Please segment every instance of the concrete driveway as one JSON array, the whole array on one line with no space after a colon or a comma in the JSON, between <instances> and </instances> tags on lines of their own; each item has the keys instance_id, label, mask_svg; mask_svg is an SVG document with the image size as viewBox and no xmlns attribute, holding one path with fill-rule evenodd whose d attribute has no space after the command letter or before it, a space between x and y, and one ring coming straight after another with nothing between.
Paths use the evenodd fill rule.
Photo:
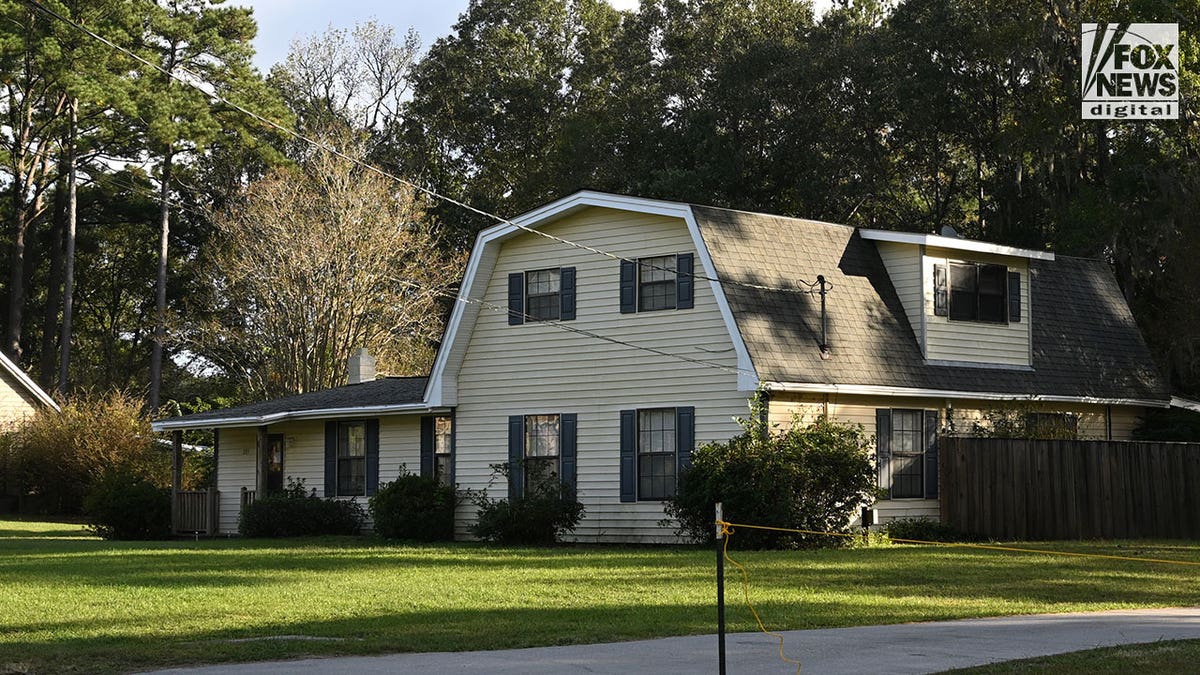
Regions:
<instances>
[{"instance_id":1,"label":"concrete driveway","mask_svg":"<svg viewBox=\"0 0 1200 675\"><path fill-rule=\"evenodd\" d=\"M804 675L837 674L914 674L1107 646L1179 639L1200 639L1200 607L1024 616L785 632L785 653L802 661ZM486 673L490 675L593 674L632 675L666 675L716 672L716 636L706 635L619 643L474 652L397 654L384 656L329 658L165 670L160 673L199 675L369 674L396 673ZM758 633L740 633L727 636L728 668L729 674L794 673L796 668L779 660L775 640Z\"/></svg>"}]
</instances>

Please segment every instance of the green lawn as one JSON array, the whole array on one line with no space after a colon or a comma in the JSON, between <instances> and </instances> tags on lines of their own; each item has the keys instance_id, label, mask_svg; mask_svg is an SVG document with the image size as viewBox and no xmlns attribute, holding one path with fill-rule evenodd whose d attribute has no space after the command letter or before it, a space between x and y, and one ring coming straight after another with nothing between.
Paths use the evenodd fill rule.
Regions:
<instances>
[{"instance_id":1,"label":"green lawn","mask_svg":"<svg viewBox=\"0 0 1200 675\"><path fill-rule=\"evenodd\" d=\"M1200 640L1181 640L1097 649L1052 656L1006 662L987 666L949 671L943 675L1008 675L1016 673L1036 673L1042 675L1123 675L1129 673L1195 673L1200 665Z\"/></svg>"},{"instance_id":2,"label":"green lawn","mask_svg":"<svg viewBox=\"0 0 1200 675\"><path fill-rule=\"evenodd\" d=\"M475 545L411 546L382 544L368 539L230 540L141 543L106 542L85 536L74 526L0 520L0 672L115 672L175 664L298 657L304 655L499 648L604 641L715 632L714 563L710 549L564 547L550 550L494 548ZM734 552L750 568L753 598L769 627L792 629L1044 612L1200 604L1200 574L1192 567L956 549L880 546L856 549L801 552ZM1200 561L1200 543L1059 544L1068 550ZM752 620L741 600L741 587L731 569L728 587L730 631L752 631ZM235 641L278 636L311 636L327 640L282 639Z\"/></svg>"}]
</instances>

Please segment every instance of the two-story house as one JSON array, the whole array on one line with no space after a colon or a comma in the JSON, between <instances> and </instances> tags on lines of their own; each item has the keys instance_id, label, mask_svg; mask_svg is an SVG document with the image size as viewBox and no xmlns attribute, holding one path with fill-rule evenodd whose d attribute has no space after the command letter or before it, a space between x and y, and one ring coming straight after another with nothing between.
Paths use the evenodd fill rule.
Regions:
<instances>
[{"instance_id":1,"label":"two-story house","mask_svg":"<svg viewBox=\"0 0 1200 675\"><path fill-rule=\"evenodd\" d=\"M331 496L367 496L405 467L472 489L521 491L522 474L516 471L510 485L493 485L492 464L521 459L546 466L575 484L587 515L574 536L581 541L670 541L674 530L661 526L663 502L696 444L733 437L750 397L765 391L770 419L783 425L824 415L862 424L877 440L878 478L888 497L875 505L878 520L917 515L937 516L937 436L940 431L969 432L995 408L1018 405L1027 414L1077 427L1081 437L1127 438L1146 407L1166 407L1171 400L1105 263L951 237L862 229L813 221L585 191L567 197L479 233L430 377L375 379L368 356L353 359L350 386L156 422L155 429L217 428L220 532L232 532L246 494L279 488L291 476ZM474 506L464 504L459 515L463 527L474 517Z\"/></svg>"}]
</instances>

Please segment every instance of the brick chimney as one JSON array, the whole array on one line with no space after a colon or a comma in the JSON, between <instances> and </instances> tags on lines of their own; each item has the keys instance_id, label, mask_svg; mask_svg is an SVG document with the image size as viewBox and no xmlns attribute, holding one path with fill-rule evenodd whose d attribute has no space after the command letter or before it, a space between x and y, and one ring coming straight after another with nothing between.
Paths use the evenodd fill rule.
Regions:
<instances>
[{"instance_id":1,"label":"brick chimney","mask_svg":"<svg viewBox=\"0 0 1200 675\"><path fill-rule=\"evenodd\" d=\"M370 355L368 349L364 347L359 349L357 353L351 356L348 360L348 384L357 384L374 381L376 378L376 359Z\"/></svg>"}]
</instances>

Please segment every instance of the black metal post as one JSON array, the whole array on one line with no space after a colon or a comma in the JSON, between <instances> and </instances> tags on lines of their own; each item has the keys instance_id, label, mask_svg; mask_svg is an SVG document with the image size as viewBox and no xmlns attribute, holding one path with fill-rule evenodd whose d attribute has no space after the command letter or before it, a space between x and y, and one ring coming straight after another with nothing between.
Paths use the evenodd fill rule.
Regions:
<instances>
[{"instance_id":1,"label":"black metal post","mask_svg":"<svg viewBox=\"0 0 1200 675\"><path fill-rule=\"evenodd\" d=\"M718 649L719 671L720 675L726 675L725 604L724 581L724 541L722 503L717 502L715 506L715 523L716 533L715 544L717 568L717 600L718 622Z\"/></svg>"},{"instance_id":2,"label":"black metal post","mask_svg":"<svg viewBox=\"0 0 1200 675\"><path fill-rule=\"evenodd\" d=\"M824 275L818 275L817 279L819 286L819 292L821 303L821 343L820 348L823 353L828 349L827 335L826 291L826 283Z\"/></svg>"}]
</instances>

